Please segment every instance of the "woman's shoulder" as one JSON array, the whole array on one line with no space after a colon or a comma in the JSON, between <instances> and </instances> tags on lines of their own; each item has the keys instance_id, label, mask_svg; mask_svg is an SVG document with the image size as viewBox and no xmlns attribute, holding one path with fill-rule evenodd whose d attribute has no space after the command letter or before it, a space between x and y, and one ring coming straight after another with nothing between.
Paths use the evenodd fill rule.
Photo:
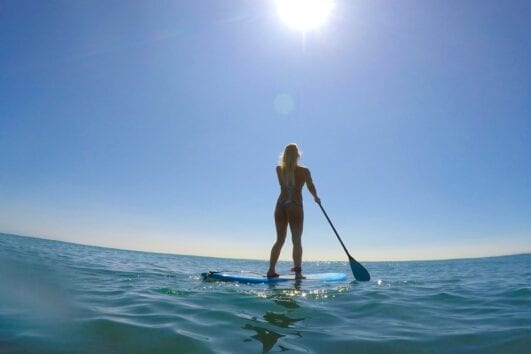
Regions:
<instances>
[{"instance_id":1,"label":"woman's shoulder","mask_svg":"<svg viewBox=\"0 0 531 354\"><path fill-rule=\"evenodd\" d=\"M304 166L297 166L297 170L299 170L301 172L305 173L309 173L310 171L308 167Z\"/></svg>"}]
</instances>

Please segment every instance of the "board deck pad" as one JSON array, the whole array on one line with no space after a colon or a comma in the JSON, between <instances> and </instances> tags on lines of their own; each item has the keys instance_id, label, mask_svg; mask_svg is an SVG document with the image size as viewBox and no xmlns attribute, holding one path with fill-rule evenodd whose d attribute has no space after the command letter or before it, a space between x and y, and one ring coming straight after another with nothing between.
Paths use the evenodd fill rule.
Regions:
<instances>
[{"instance_id":1,"label":"board deck pad","mask_svg":"<svg viewBox=\"0 0 531 354\"><path fill-rule=\"evenodd\" d=\"M268 278L262 274L244 271L211 271L200 274L204 280L213 280L233 282L248 283L254 284L261 283L274 283L290 281L295 281L295 275L293 274L284 275L274 278ZM343 281L347 280L347 275L343 273L319 273L315 274L304 274L305 279L301 281L311 281L330 282Z\"/></svg>"}]
</instances>

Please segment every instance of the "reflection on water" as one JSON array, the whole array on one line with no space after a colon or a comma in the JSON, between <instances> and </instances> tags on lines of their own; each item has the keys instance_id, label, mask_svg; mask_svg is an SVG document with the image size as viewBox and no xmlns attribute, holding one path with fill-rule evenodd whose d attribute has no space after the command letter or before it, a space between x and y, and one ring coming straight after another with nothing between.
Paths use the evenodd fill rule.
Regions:
<instances>
[{"instance_id":1,"label":"reflection on water","mask_svg":"<svg viewBox=\"0 0 531 354\"><path fill-rule=\"evenodd\" d=\"M267 353L274 348L280 338L287 336L294 336L302 338L301 332L295 330L297 322L303 321L305 318L298 318L290 316L292 312L300 307L294 298L301 297L306 297L306 293L301 290L300 283L296 283L292 289L276 289L272 287L272 294L268 294L266 298L271 300L275 303L287 309L287 311L283 312L267 311L262 317L267 323L267 325L259 325L246 323L242 328L256 332L251 338L258 341L262 344L262 352ZM283 352L290 349L279 345ZM272 329L277 328L278 332ZM255 322L259 322L257 319Z\"/></svg>"},{"instance_id":2,"label":"reflection on water","mask_svg":"<svg viewBox=\"0 0 531 354\"><path fill-rule=\"evenodd\" d=\"M296 297L305 297L306 295L301 289L301 281L296 281L293 286L293 288L287 289L279 289L274 286L276 285L271 285L270 288L273 293L267 297L272 299L275 303L286 308L291 309L295 309L300 307L295 300Z\"/></svg>"},{"instance_id":3,"label":"reflection on water","mask_svg":"<svg viewBox=\"0 0 531 354\"><path fill-rule=\"evenodd\" d=\"M303 320L303 318L291 318L285 314L281 313L273 312L268 311L263 317L267 322L271 324L279 327L286 328L292 327L295 323Z\"/></svg>"},{"instance_id":4,"label":"reflection on water","mask_svg":"<svg viewBox=\"0 0 531 354\"><path fill-rule=\"evenodd\" d=\"M269 352L273 348L277 342L279 338L284 337L284 335L275 332L270 330L249 324L246 324L243 328L247 330L251 330L256 332L256 335L250 337L262 343L262 352L265 353Z\"/></svg>"},{"instance_id":5,"label":"reflection on water","mask_svg":"<svg viewBox=\"0 0 531 354\"><path fill-rule=\"evenodd\" d=\"M291 297L289 297L279 296L279 297L272 298L274 302L279 305L289 309L295 309L299 307L299 306L295 300Z\"/></svg>"}]
</instances>

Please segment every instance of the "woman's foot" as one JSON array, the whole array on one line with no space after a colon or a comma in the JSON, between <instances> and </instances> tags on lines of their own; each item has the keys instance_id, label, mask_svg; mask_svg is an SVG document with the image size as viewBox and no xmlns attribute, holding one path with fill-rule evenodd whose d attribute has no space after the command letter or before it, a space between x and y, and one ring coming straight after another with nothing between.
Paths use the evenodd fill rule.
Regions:
<instances>
[{"instance_id":1,"label":"woman's foot","mask_svg":"<svg viewBox=\"0 0 531 354\"><path fill-rule=\"evenodd\" d=\"M300 267L295 267L290 270L293 272L295 272L295 279L298 280L302 279L306 279L302 274L302 268Z\"/></svg>"},{"instance_id":2,"label":"woman's foot","mask_svg":"<svg viewBox=\"0 0 531 354\"><path fill-rule=\"evenodd\" d=\"M267 278L275 278L279 277L279 274L273 271L268 271L267 276Z\"/></svg>"},{"instance_id":3,"label":"woman's foot","mask_svg":"<svg viewBox=\"0 0 531 354\"><path fill-rule=\"evenodd\" d=\"M301 272L297 272L299 273L295 273L295 279L298 280L305 279L307 278L303 276Z\"/></svg>"}]
</instances>

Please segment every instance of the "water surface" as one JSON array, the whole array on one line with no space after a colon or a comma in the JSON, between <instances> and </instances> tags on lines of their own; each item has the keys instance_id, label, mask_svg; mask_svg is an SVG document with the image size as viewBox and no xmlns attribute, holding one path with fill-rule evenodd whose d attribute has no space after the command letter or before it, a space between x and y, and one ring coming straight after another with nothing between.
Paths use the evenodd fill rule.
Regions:
<instances>
[{"instance_id":1,"label":"water surface","mask_svg":"<svg viewBox=\"0 0 531 354\"><path fill-rule=\"evenodd\" d=\"M252 285L202 281L198 273L209 270L242 270L265 272L267 262L145 253L78 245L54 241L0 234L0 353L272 353L276 352L313 353L531 353L531 254L524 255L463 260L411 262L364 262L373 277L370 282L358 283L349 275L348 281L337 283L289 283ZM305 262L305 272L350 272L347 262ZM280 263L278 270L289 271L290 263Z\"/></svg>"}]
</instances>

